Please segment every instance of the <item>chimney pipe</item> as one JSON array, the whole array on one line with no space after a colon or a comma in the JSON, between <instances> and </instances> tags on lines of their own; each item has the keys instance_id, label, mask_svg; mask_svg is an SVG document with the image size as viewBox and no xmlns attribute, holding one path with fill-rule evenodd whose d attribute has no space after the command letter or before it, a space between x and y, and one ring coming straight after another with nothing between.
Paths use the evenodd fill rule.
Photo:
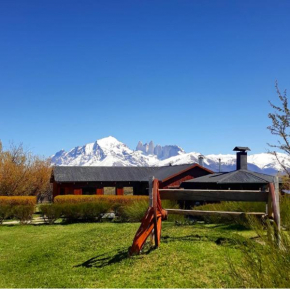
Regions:
<instances>
[{"instance_id":1,"label":"chimney pipe","mask_svg":"<svg viewBox=\"0 0 290 289\"><path fill-rule=\"evenodd\" d=\"M199 155L198 158L198 162L200 166L204 166L204 156L203 155Z\"/></svg>"},{"instance_id":2,"label":"chimney pipe","mask_svg":"<svg viewBox=\"0 0 290 289\"><path fill-rule=\"evenodd\" d=\"M247 170L247 151L249 151L251 150L247 147L236 147L232 150L235 151L237 151L236 158L236 170Z\"/></svg>"},{"instance_id":3,"label":"chimney pipe","mask_svg":"<svg viewBox=\"0 0 290 289\"><path fill-rule=\"evenodd\" d=\"M221 172L221 158L217 159L219 160L219 172Z\"/></svg>"}]
</instances>

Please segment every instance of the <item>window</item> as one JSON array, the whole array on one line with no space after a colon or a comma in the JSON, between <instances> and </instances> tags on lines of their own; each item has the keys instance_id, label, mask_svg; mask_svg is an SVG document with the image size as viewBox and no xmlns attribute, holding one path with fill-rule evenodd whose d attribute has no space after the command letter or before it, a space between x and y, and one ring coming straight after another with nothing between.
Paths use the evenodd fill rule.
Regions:
<instances>
[{"instance_id":1,"label":"window","mask_svg":"<svg viewBox=\"0 0 290 289\"><path fill-rule=\"evenodd\" d=\"M85 195L96 195L96 188L92 187L85 187L83 188L82 189L82 194Z\"/></svg>"}]
</instances>

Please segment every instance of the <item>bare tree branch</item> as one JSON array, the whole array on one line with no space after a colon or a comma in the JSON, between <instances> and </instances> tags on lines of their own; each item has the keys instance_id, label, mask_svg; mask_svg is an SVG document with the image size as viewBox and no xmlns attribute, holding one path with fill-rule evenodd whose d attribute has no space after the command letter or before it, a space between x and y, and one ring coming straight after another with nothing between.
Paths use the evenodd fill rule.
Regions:
<instances>
[{"instance_id":1,"label":"bare tree branch","mask_svg":"<svg viewBox=\"0 0 290 289\"><path fill-rule=\"evenodd\" d=\"M270 153L275 156L276 159L279 164L284 172L290 177L290 170L280 158L276 150L277 149L284 152L290 156L290 142L289 138L290 134L290 112L288 106L288 102L286 89L282 94L279 89L277 80L275 86L278 97L280 101L280 105L274 105L270 100L269 103L273 110L273 112L268 114L268 116L271 120L272 124L266 128L271 132L271 134L279 136L279 139L276 144L269 144L267 145L273 149Z\"/></svg>"}]
</instances>

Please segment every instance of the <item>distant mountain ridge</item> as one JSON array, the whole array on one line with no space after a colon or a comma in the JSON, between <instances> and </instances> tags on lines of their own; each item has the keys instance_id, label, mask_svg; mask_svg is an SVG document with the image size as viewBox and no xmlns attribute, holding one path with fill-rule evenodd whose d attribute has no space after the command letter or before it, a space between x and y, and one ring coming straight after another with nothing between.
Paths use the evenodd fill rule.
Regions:
<instances>
[{"instance_id":1,"label":"distant mountain ridge","mask_svg":"<svg viewBox=\"0 0 290 289\"><path fill-rule=\"evenodd\" d=\"M180 147L176 145L168 145L164 146L156 145L151 141L149 144L139 141L135 150L131 149L123 143L111 136L97 140L96 142L87 144L82 146L78 146L68 151L62 150L58 152L51 157L51 161L53 165L72 166L158 166L175 165L197 163L200 153L196 152L187 153ZM248 168L251 170L268 174L274 174L281 169L273 155L265 153L248 155ZM236 154L216 155L212 154L204 156L204 166L214 171L219 171L219 159L221 159L221 171L231 171L236 169ZM290 161L286 154L279 153L279 157L283 160L286 166L290 168Z\"/></svg>"},{"instance_id":2,"label":"distant mountain ridge","mask_svg":"<svg viewBox=\"0 0 290 289\"><path fill-rule=\"evenodd\" d=\"M180 147L176 145L165 145L167 146L156 145L155 147L153 141L150 141L148 145L146 142L143 146L143 142L139 141L136 148L137 151L141 151L146 155L156 155L159 160L163 160L169 158L173 156L177 156L177 155L185 153L183 149Z\"/></svg>"}]
</instances>

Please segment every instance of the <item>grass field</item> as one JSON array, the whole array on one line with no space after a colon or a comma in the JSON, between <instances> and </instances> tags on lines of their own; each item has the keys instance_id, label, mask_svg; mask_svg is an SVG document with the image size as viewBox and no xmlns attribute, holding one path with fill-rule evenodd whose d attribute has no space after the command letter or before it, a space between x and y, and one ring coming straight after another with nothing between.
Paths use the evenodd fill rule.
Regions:
<instances>
[{"instance_id":1,"label":"grass field","mask_svg":"<svg viewBox=\"0 0 290 289\"><path fill-rule=\"evenodd\" d=\"M128 259L127 250L139 225L135 223L82 223L66 225L29 225L25 226L15 225L10 226L4 225L0 227L0 287L239 287L229 269L229 260L242 265L242 255L232 236L238 232L246 237L250 237L253 233L234 226L218 225L205 225L201 224L178 226L166 221L163 226L161 248Z\"/></svg>"}]
</instances>

